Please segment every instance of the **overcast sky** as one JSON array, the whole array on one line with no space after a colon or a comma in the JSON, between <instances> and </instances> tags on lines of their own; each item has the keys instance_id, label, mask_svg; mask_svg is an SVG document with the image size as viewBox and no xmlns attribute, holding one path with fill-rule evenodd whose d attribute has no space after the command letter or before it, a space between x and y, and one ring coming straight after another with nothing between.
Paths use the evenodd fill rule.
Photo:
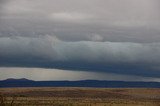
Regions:
<instances>
[{"instance_id":1,"label":"overcast sky","mask_svg":"<svg viewBox=\"0 0 160 106\"><path fill-rule=\"evenodd\" d=\"M160 73L160 0L0 0L0 75L0 79L5 79L11 77L17 78L24 77L36 80L64 80L93 79L120 80L128 80L159 81ZM45 77L41 77L40 73L46 73ZM30 72L31 77L26 75L25 72ZM51 77L47 77L50 73ZM38 73L39 77L36 77ZM113 76L112 78L107 76ZM74 74L75 78L72 74Z\"/></svg>"}]
</instances>

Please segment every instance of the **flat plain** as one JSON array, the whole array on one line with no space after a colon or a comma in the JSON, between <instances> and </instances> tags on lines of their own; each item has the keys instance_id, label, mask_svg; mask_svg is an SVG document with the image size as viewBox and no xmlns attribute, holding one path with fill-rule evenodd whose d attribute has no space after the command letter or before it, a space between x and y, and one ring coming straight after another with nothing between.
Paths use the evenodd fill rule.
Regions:
<instances>
[{"instance_id":1,"label":"flat plain","mask_svg":"<svg viewBox=\"0 0 160 106\"><path fill-rule=\"evenodd\" d=\"M148 88L90 88L70 87L28 87L24 88L0 88L0 106L160 106L160 89Z\"/></svg>"}]
</instances>

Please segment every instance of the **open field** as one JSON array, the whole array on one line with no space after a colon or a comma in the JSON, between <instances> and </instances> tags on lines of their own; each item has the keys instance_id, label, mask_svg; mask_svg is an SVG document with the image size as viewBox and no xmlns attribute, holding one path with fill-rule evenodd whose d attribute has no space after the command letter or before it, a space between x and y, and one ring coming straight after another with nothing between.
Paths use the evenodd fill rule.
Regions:
<instances>
[{"instance_id":1,"label":"open field","mask_svg":"<svg viewBox=\"0 0 160 106\"><path fill-rule=\"evenodd\" d=\"M62 88L56 87L58 88L50 87L32 88L34 87L30 88L0 88L0 96L1 94L0 101L0 106L160 106L160 89L150 89L140 88L142 89L136 88L86 88Z\"/></svg>"}]
</instances>

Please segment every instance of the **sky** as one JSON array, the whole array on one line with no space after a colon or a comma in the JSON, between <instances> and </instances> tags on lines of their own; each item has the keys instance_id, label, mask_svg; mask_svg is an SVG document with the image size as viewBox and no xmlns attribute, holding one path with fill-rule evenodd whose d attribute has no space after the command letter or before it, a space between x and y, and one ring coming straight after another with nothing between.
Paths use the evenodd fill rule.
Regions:
<instances>
[{"instance_id":1,"label":"sky","mask_svg":"<svg viewBox=\"0 0 160 106\"><path fill-rule=\"evenodd\" d=\"M87 79L108 80L142 81L156 81L160 82L160 12L159 14L160 6L160 0L0 0L0 80L11 78L26 78L34 80L83 80Z\"/></svg>"}]
</instances>

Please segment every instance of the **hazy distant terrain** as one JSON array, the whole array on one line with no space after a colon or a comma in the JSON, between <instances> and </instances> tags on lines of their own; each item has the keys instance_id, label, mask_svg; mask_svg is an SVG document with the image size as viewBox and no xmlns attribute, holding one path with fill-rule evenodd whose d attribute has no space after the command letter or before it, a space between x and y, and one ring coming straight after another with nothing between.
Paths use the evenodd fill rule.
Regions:
<instances>
[{"instance_id":1,"label":"hazy distant terrain","mask_svg":"<svg viewBox=\"0 0 160 106\"><path fill-rule=\"evenodd\" d=\"M120 88L112 88L114 89L108 88L82 88L74 87L76 88L56 87L40 87L35 88L31 87L33 88L0 88L1 98L1 103L0 105L3 106L2 102L3 97L5 101L3 103L6 104L11 104L15 106L160 106L160 89L144 89L146 88L140 89L136 89L128 88L124 89Z\"/></svg>"},{"instance_id":2,"label":"hazy distant terrain","mask_svg":"<svg viewBox=\"0 0 160 106\"><path fill-rule=\"evenodd\" d=\"M0 88L3 87L93 87L110 88L134 88L132 87L137 88L160 88L160 82L147 82L139 81L135 82L131 81L115 81L99 80L87 80L71 81L36 81L30 80L23 78L21 79L8 79L0 81Z\"/></svg>"}]
</instances>

